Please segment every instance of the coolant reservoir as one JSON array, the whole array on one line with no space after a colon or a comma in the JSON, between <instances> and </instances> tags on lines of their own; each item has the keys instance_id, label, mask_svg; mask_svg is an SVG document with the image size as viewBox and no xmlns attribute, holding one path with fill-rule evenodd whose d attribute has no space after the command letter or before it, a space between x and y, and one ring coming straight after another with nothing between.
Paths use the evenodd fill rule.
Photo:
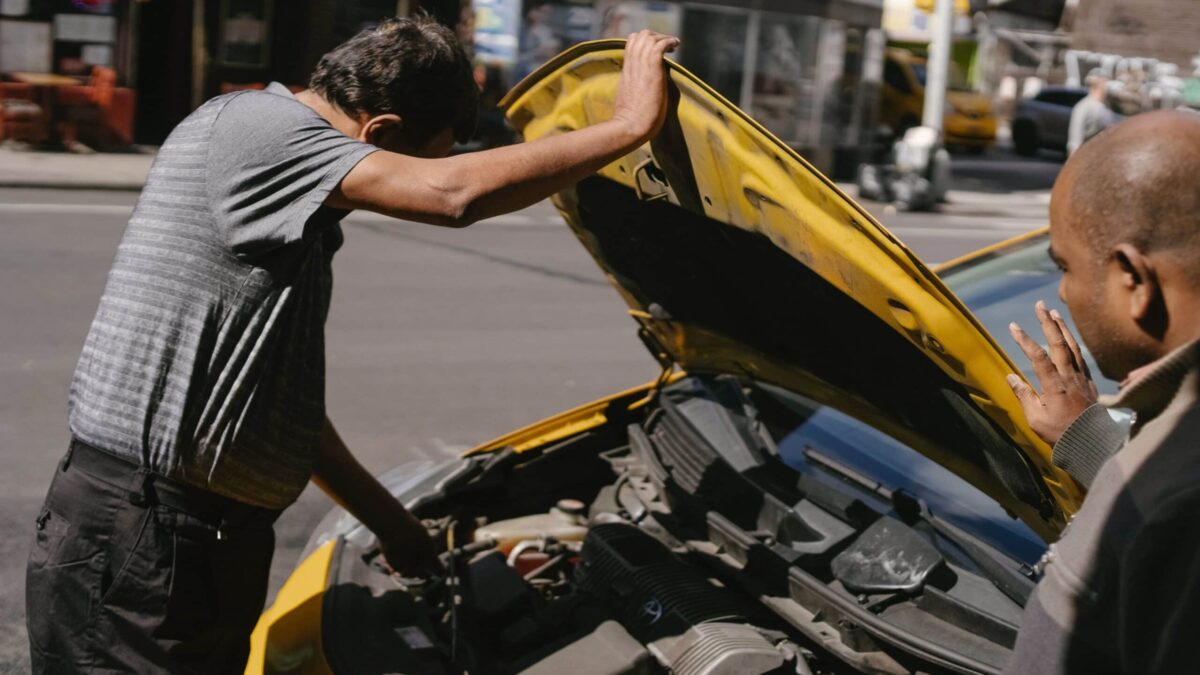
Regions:
<instances>
[{"instance_id":1,"label":"coolant reservoir","mask_svg":"<svg viewBox=\"0 0 1200 675\"><path fill-rule=\"evenodd\" d=\"M583 515L584 505L577 500L563 499L547 513L538 514L495 522L479 528L474 533L474 541L495 540L499 549L507 554L518 543L524 541L552 537L560 541L582 541L587 533L586 521Z\"/></svg>"}]
</instances>

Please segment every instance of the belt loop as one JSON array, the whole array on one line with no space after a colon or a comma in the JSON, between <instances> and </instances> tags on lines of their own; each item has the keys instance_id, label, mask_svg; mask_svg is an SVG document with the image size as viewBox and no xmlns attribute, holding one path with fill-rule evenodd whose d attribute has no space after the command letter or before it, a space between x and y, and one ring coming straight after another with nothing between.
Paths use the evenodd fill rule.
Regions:
<instances>
[{"instance_id":1,"label":"belt loop","mask_svg":"<svg viewBox=\"0 0 1200 675\"><path fill-rule=\"evenodd\" d=\"M152 483L154 474L143 467L138 469L136 475L136 485L138 489L130 490L128 497L129 501L135 506L144 507L153 503L153 487Z\"/></svg>"}]
</instances>

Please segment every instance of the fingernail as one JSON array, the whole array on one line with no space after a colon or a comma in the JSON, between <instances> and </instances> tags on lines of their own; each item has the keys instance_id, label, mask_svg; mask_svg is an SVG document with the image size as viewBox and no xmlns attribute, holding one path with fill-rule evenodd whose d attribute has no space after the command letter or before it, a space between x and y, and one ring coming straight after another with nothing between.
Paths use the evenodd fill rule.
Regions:
<instances>
[{"instance_id":1,"label":"fingernail","mask_svg":"<svg viewBox=\"0 0 1200 675\"><path fill-rule=\"evenodd\" d=\"M1013 374L1008 374L1006 377L1006 381L1010 387L1016 387L1020 383L1020 379L1017 375Z\"/></svg>"},{"instance_id":2,"label":"fingernail","mask_svg":"<svg viewBox=\"0 0 1200 675\"><path fill-rule=\"evenodd\" d=\"M1061 320L1061 315L1057 309L1053 309L1050 313L1051 317L1055 319L1056 320Z\"/></svg>"},{"instance_id":3,"label":"fingernail","mask_svg":"<svg viewBox=\"0 0 1200 675\"><path fill-rule=\"evenodd\" d=\"M1035 306L1038 311L1046 312L1046 306L1043 300L1038 300Z\"/></svg>"},{"instance_id":4,"label":"fingernail","mask_svg":"<svg viewBox=\"0 0 1200 675\"><path fill-rule=\"evenodd\" d=\"M1011 332L1016 332L1020 330L1020 329L1019 325L1015 322L1011 322L1008 327Z\"/></svg>"}]
</instances>

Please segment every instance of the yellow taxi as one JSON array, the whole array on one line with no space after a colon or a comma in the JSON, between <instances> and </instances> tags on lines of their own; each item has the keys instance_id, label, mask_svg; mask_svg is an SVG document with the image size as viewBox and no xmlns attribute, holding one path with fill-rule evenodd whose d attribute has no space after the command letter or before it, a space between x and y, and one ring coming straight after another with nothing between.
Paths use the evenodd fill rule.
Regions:
<instances>
[{"instance_id":1,"label":"yellow taxi","mask_svg":"<svg viewBox=\"0 0 1200 675\"><path fill-rule=\"evenodd\" d=\"M920 124L924 106L927 60L904 49L889 49L886 54L881 101L881 122L890 128L898 138L909 128ZM974 152L983 152L995 144L997 122L989 97L970 89L955 62L950 62L944 121L944 140L947 145L964 147Z\"/></svg>"},{"instance_id":2,"label":"yellow taxi","mask_svg":"<svg viewBox=\"0 0 1200 675\"><path fill-rule=\"evenodd\" d=\"M299 564L253 632L249 674L308 673L634 674L999 672L1011 649L1022 608L1036 582L1034 564L1082 501L1082 489L1050 460L1050 450L1029 428L1004 377L1017 366L943 278L789 147L687 70L669 62L671 105L664 131L652 141L553 198L563 219L629 306L630 324L662 368L651 381L520 429L443 463L401 464L380 479L444 544L445 575L425 579L399 578L384 567L372 534L338 508L318 525ZM623 41L607 40L574 46L520 83L503 102L509 121L529 140L609 119L623 58ZM977 300L980 311L1057 282L1037 234L953 263L955 289Z\"/></svg>"}]
</instances>

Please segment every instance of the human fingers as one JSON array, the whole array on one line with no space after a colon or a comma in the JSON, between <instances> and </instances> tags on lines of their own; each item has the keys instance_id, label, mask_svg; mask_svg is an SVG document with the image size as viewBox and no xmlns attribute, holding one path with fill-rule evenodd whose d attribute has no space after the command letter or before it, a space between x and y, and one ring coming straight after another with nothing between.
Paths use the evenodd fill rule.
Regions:
<instances>
[{"instance_id":1,"label":"human fingers","mask_svg":"<svg viewBox=\"0 0 1200 675\"><path fill-rule=\"evenodd\" d=\"M664 36L648 29L644 29L633 33L629 36L629 41L639 49L645 49L655 43Z\"/></svg>"},{"instance_id":2,"label":"human fingers","mask_svg":"<svg viewBox=\"0 0 1200 675\"><path fill-rule=\"evenodd\" d=\"M679 38L647 30L643 30L629 35L626 46L626 60L653 62L654 66L667 53L674 50L679 44Z\"/></svg>"},{"instance_id":3,"label":"human fingers","mask_svg":"<svg viewBox=\"0 0 1200 675\"><path fill-rule=\"evenodd\" d=\"M644 29L627 35L627 48L631 45L639 48L664 43L678 42L678 37L656 32L648 29Z\"/></svg>"},{"instance_id":4,"label":"human fingers","mask_svg":"<svg viewBox=\"0 0 1200 675\"><path fill-rule=\"evenodd\" d=\"M656 39L651 47L654 54L661 58L667 53L672 52L679 46L680 42L679 38L665 35Z\"/></svg>"},{"instance_id":5,"label":"human fingers","mask_svg":"<svg viewBox=\"0 0 1200 675\"><path fill-rule=\"evenodd\" d=\"M1081 380L1084 391L1092 400L1096 399L1098 395L1098 389L1087 361L1083 356L1081 347L1064 318L1057 310L1052 310L1051 315L1058 324L1074 355L1075 361L1079 369L1075 372L1075 377Z\"/></svg>"},{"instance_id":6,"label":"human fingers","mask_svg":"<svg viewBox=\"0 0 1200 675\"><path fill-rule=\"evenodd\" d=\"M647 31L641 31L630 35L626 45L624 69L625 74L640 80L649 74L647 68L654 56L653 47L653 40L647 35Z\"/></svg>"},{"instance_id":7,"label":"human fingers","mask_svg":"<svg viewBox=\"0 0 1200 675\"><path fill-rule=\"evenodd\" d=\"M1010 332L1021 350L1029 359L1033 367L1034 372L1044 392L1051 385L1056 384L1059 378L1059 373L1047 352L1035 341L1017 324L1014 322L1009 325Z\"/></svg>"},{"instance_id":8,"label":"human fingers","mask_svg":"<svg viewBox=\"0 0 1200 675\"><path fill-rule=\"evenodd\" d=\"M1039 300L1035 306L1035 314L1038 320L1045 338L1050 358L1060 375L1066 376L1067 374L1079 371L1074 352L1070 348L1070 344L1064 336L1061 325L1054 320L1044 302Z\"/></svg>"},{"instance_id":9,"label":"human fingers","mask_svg":"<svg viewBox=\"0 0 1200 675\"><path fill-rule=\"evenodd\" d=\"M646 31L639 31L628 35L625 49L626 57L626 61L636 60L644 51L649 38L645 35Z\"/></svg>"},{"instance_id":10,"label":"human fingers","mask_svg":"<svg viewBox=\"0 0 1200 675\"><path fill-rule=\"evenodd\" d=\"M643 39L645 40L654 41L671 37L671 36L648 29L643 29L631 34L629 39Z\"/></svg>"},{"instance_id":11,"label":"human fingers","mask_svg":"<svg viewBox=\"0 0 1200 675\"><path fill-rule=\"evenodd\" d=\"M1051 318L1057 323L1065 341L1072 353L1075 362L1081 371L1090 376L1089 369L1086 361L1082 354L1082 350L1077 340L1073 334L1065 319L1057 309L1052 309L1050 313Z\"/></svg>"},{"instance_id":12,"label":"human fingers","mask_svg":"<svg viewBox=\"0 0 1200 675\"><path fill-rule=\"evenodd\" d=\"M1015 374L1008 374L1006 380L1021 406L1027 420L1032 424L1043 411L1043 403L1034 389L1019 376Z\"/></svg>"}]
</instances>

